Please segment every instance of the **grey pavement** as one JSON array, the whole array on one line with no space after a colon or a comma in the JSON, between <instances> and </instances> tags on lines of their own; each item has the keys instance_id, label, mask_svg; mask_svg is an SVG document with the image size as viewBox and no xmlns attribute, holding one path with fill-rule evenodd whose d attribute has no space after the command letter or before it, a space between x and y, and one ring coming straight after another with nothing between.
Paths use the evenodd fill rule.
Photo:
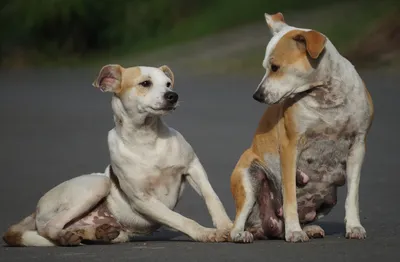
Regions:
<instances>
[{"instance_id":1,"label":"grey pavement","mask_svg":"<svg viewBox=\"0 0 400 262\"><path fill-rule=\"evenodd\" d=\"M344 239L344 209L345 187L340 189L339 202L331 214L319 222L327 232L327 238L299 244L289 244L281 240L261 241L250 244L219 243L215 244L195 243L179 233L163 230L150 237L139 238L128 244L86 246L71 248L20 248L0 247L0 261L176 261L328 261L400 261L400 220L399 200L400 196L400 159L398 154L400 127L399 116L400 76L380 71L361 71L362 75L371 93L375 107L375 118L367 143L367 153L362 172L360 192L361 221L367 230L368 238L362 241ZM8 226L32 212L40 196L52 187L65 180L81 174L102 171L109 162L106 135L113 126L109 94L102 93L90 86L98 70L86 69L47 69L38 70L2 71L0 75L0 154L1 177L0 188L0 230L2 234ZM181 106L171 115L166 117L167 123L180 131L195 149L208 173L211 183L224 204L230 217L234 218L234 206L229 183L230 174L242 152L249 146L260 117L266 107L252 100L252 94L261 78L230 75L218 76L191 76L181 69L175 68L176 89L180 96ZM212 226L205 204L188 186L177 208L179 212L207 226Z\"/></svg>"}]
</instances>

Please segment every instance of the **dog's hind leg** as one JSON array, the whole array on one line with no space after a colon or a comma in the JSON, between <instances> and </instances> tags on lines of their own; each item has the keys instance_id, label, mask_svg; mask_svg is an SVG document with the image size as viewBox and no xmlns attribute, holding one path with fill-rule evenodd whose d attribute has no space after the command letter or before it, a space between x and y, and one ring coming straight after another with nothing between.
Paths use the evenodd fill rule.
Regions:
<instances>
[{"instance_id":1,"label":"dog's hind leg","mask_svg":"<svg viewBox=\"0 0 400 262\"><path fill-rule=\"evenodd\" d=\"M235 201L236 211L236 216L233 227L230 233L230 237L233 242L239 242L248 243L253 242L253 234L248 231L245 231L245 226L248 222L248 218L254 207L256 203L256 193L249 180L249 176L248 171L245 167L239 167L237 166L233 172L231 178L231 190Z\"/></svg>"},{"instance_id":2,"label":"dog's hind leg","mask_svg":"<svg viewBox=\"0 0 400 262\"><path fill-rule=\"evenodd\" d=\"M279 228L281 223L277 217L279 210L279 206L274 203L280 199L280 191L278 190L279 184L271 172L267 170L261 160L250 150L246 150L239 160L231 176L231 190L235 201L236 209L236 216L233 228L230 235L233 242L240 242L245 243L252 242L255 236L262 239L267 232L278 231L273 228ZM268 224L268 230L264 232L264 224Z\"/></svg>"},{"instance_id":3,"label":"dog's hind leg","mask_svg":"<svg viewBox=\"0 0 400 262\"><path fill-rule=\"evenodd\" d=\"M108 195L111 185L110 179L106 176L102 174L90 174L77 177L67 181L55 187L45 194L39 201L36 214L36 223L37 229L40 235L44 236L60 245L79 245L83 238L81 234L65 228L68 223L79 218L88 213L104 198Z\"/></svg>"}]
</instances>

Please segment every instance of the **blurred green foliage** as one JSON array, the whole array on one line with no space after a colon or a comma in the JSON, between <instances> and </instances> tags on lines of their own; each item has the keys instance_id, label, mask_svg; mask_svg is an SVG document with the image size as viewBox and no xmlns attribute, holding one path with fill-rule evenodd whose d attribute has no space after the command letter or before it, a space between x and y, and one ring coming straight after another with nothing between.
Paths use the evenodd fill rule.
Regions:
<instances>
[{"instance_id":1,"label":"blurred green foliage","mask_svg":"<svg viewBox=\"0 0 400 262\"><path fill-rule=\"evenodd\" d=\"M104 51L111 52L117 52L123 50L136 51L159 46L200 36L250 21L263 19L263 12L273 13L277 11L285 11L289 9L301 9L313 7L338 1L328 0L324 1L316 0L300 1L296 0L177 0L31 0L2 0L0 15L0 64L8 57L19 56L33 60L70 56L84 56L91 53Z\"/></svg>"}]
</instances>

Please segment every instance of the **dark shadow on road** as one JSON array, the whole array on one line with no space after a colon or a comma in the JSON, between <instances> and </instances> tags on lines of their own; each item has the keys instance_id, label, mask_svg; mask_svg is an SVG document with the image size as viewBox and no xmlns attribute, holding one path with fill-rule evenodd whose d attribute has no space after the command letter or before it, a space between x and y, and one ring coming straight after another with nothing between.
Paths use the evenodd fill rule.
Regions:
<instances>
[{"instance_id":1,"label":"dark shadow on road","mask_svg":"<svg viewBox=\"0 0 400 262\"><path fill-rule=\"evenodd\" d=\"M169 241L174 240L172 241L187 242L193 242L193 240L191 240L184 234L180 232L171 231L167 229L160 229L160 230L148 236L138 236L134 237L129 241L131 242L156 241Z\"/></svg>"},{"instance_id":2,"label":"dark shadow on road","mask_svg":"<svg viewBox=\"0 0 400 262\"><path fill-rule=\"evenodd\" d=\"M343 222L320 221L313 224L318 225L325 230L325 235L329 236L334 235L344 235L345 233L345 226Z\"/></svg>"}]
</instances>

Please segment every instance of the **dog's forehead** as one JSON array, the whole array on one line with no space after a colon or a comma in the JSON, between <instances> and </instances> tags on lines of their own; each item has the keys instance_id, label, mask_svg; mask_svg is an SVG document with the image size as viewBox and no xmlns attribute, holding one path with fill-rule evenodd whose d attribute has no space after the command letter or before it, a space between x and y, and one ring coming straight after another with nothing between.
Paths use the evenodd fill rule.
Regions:
<instances>
[{"instance_id":1,"label":"dog's forehead","mask_svg":"<svg viewBox=\"0 0 400 262\"><path fill-rule=\"evenodd\" d=\"M266 48L265 57L263 62L263 66L266 67L268 63L268 61L270 57L278 43L282 40L282 38L290 32L293 31L297 30L298 31L308 31L311 29L299 28L290 26L286 26L280 31L272 37L268 44Z\"/></svg>"},{"instance_id":2,"label":"dog's forehead","mask_svg":"<svg viewBox=\"0 0 400 262\"><path fill-rule=\"evenodd\" d=\"M163 80L169 79L165 74L160 68L152 67L140 66L142 67L139 67L142 76L148 76L154 80L160 80L165 81Z\"/></svg>"}]
</instances>

